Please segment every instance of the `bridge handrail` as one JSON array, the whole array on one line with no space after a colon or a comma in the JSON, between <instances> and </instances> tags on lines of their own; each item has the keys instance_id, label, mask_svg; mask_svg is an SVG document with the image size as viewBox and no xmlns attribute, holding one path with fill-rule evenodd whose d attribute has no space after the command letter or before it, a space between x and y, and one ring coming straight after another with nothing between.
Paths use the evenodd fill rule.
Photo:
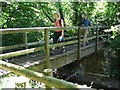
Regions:
<instances>
[{"instance_id":1,"label":"bridge handrail","mask_svg":"<svg viewBox=\"0 0 120 90\"><path fill-rule=\"evenodd\" d=\"M24 37L25 35L24 39L25 37L25 44L14 45L10 46L4 46L0 47L0 51L6 50L13 49L20 47L24 47L28 48L28 46L39 45L40 44L44 44L44 41L40 41L36 42L27 43L27 33L25 32L39 31L43 31L44 29L48 30L52 30L61 29L61 30L65 29L69 30L67 29L78 29L78 27L78 26L73 26L75 27L59 27L61 28L55 27L39 27L25 28L14 28L0 29L0 34L6 34L21 33L25 33ZM100 28L109 28L106 26L98 26L99 29ZM89 28L96 28L97 26L93 26L91 27L86 27ZM64 38L67 40L72 39L70 38ZM79 28L83 28L81 27L79 27Z\"/></svg>"},{"instance_id":2,"label":"bridge handrail","mask_svg":"<svg viewBox=\"0 0 120 90\"><path fill-rule=\"evenodd\" d=\"M39 40L41 41L32 42L25 44L26 43L13 45L8 46L4 46L0 47L0 51L8 50L18 48L29 46L40 45L46 44L45 43L45 41L43 40ZM71 37L65 37L65 41L66 39L67 41L73 39L77 39L77 36L71 36L73 37L69 36ZM52 43L53 41L54 40L49 40L49 43ZM81 37L83 37L82 35Z\"/></svg>"},{"instance_id":3,"label":"bridge handrail","mask_svg":"<svg viewBox=\"0 0 120 90\"><path fill-rule=\"evenodd\" d=\"M45 29L49 30L53 30L60 29L58 30L69 29L77 29L79 27L35 27L31 28L14 28L4 29L0 29L0 34L8 34L17 33L30 32L40 32L45 30Z\"/></svg>"},{"instance_id":4,"label":"bridge handrail","mask_svg":"<svg viewBox=\"0 0 120 90\"><path fill-rule=\"evenodd\" d=\"M25 45L25 43L13 45L6 46L2 46L0 47L0 51L8 50L13 49L20 48L28 46L29 47L30 46L41 45L45 44L45 41L43 40L41 40L39 41L27 43ZM71 37L65 37L65 41L66 39L67 41L73 39L77 39L77 36L71 36L73 37L69 36ZM54 40L49 40L49 43L52 43L53 41ZM81 37L83 37L82 35Z\"/></svg>"},{"instance_id":5,"label":"bridge handrail","mask_svg":"<svg viewBox=\"0 0 120 90\"><path fill-rule=\"evenodd\" d=\"M0 54L0 59L4 59L14 57L23 55L32 53L42 50L44 50L44 47L36 47L38 48L34 48L22 50L13 52L6 53L4 54Z\"/></svg>"},{"instance_id":6,"label":"bridge handrail","mask_svg":"<svg viewBox=\"0 0 120 90\"><path fill-rule=\"evenodd\" d=\"M15 51L16 52L11 52L3 54L0 55L0 59L4 59L18 56L32 53L37 52L41 50L45 50L43 45L42 47L41 45L41 47L32 48L23 50ZM48 45L48 47L49 49L54 47L58 47L67 45L74 44L78 43L78 40L72 40L74 41L70 41L56 44L52 45ZM91 40L96 38L96 36L92 36L94 37L89 37L88 40ZM99 35L99 37L108 36L106 35ZM83 39L80 40L83 41Z\"/></svg>"},{"instance_id":7,"label":"bridge handrail","mask_svg":"<svg viewBox=\"0 0 120 90\"><path fill-rule=\"evenodd\" d=\"M39 32L45 30L45 29L50 30L58 30L56 29L63 30L74 29L78 29L79 27L80 26L75 26L73 27L40 27L26 28L10 28L4 29L0 29L0 34L8 34L17 33L30 32ZM90 26L86 28L93 29L98 27L99 28L108 28L108 26ZM81 26L80 28L82 28Z\"/></svg>"},{"instance_id":8,"label":"bridge handrail","mask_svg":"<svg viewBox=\"0 0 120 90\"><path fill-rule=\"evenodd\" d=\"M68 82L64 80L62 80L49 76L45 75L42 73L35 72L31 70L26 69L23 67L9 63L8 63L4 61L1 61L0 59L0 68L6 69L11 71L19 75L21 75L29 78L30 79L40 82L44 83L50 87L59 88L60 89L65 88L63 89L69 90L71 87L71 89L80 90L81 86L77 84L71 83L73 82Z\"/></svg>"},{"instance_id":9,"label":"bridge handrail","mask_svg":"<svg viewBox=\"0 0 120 90\"><path fill-rule=\"evenodd\" d=\"M37 45L41 45L45 44L45 41L43 40L39 40L41 41L32 42L25 44L26 43L13 45L7 46L2 46L0 47L0 51L8 50L13 49L20 48L28 46L28 47L31 46ZM72 36L66 38L65 36L65 40L68 40L66 41L73 39L77 39L77 36L73 36L71 37ZM52 43L53 41L54 40L49 40L49 43ZM100 37L104 36L103 37L107 35L100 35L98 36ZM82 36L81 35L81 37L82 37ZM89 39L89 38L88 37L88 39Z\"/></svg>"}]
</instances>

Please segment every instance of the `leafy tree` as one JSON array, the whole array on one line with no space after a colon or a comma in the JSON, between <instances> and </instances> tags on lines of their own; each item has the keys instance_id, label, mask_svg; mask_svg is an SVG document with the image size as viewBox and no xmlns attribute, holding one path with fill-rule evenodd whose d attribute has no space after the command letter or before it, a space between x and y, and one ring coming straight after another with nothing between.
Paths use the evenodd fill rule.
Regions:
<instances>
[{"instance_id":1,"label":"leafy tree","mask_svg":"<svg viewBox=\"0 0 120 90\"><path fill-rule=\"evenodd\" d=\"M111 40L109 44L111 44L107 47L106 51L107 53L107 57L108 59L110 64L109 69L109 73L110 77L115 78L119 78L120 80L120 34L119 29L120 27L116 26L114 27L113 27L109 30L115 30L117 31L112 31L113 33L113 37L112 35Z\"/></svg>"},{"instance_id":2,"label":"leafy tree","mask_svg":"<svg viewBox=\"0 0 120 90\"><path fill-rule=\"evenodd\" d=\"M44 15L43 17L42 10L40 10L40 7L45 7L46 3L20 3L22 2L16 3L17 2L13 3L9 2L10 3L3 2L2 5L2 17L3 15L2 23L3 21L2 26L2 28L14 28L18 27L16 28L26 27L24 28L29 27L33 27L46 26L48 25L49 27L50 23L49 20L45 20L46 18ZM10 45L23 43L23 34L15 34L11 35L3 35L2 40L3 38L3 45ZM42 36L42 34L37 32L38 33L34 32L36 33L31 32L28 36L29 36L28 41L29 42L33 41L40 40ZM15 38L16 36L17 40ZM49 22L44 22L47 21Z\"/></svg>"},{"instance_id":3,"label":"leafy tree","mask_svg":"<svg viewBox=\"0 0 120 90\"><path fill-rule=\"evenodd\" d=\"M108 24L111 25L115 25L119 24L120 16L119 12L120 10L119 5L120 7L120 2L108 2L108 4L107 4L105 13L106 17L105 20L106 18L105 22L106 20Z\"/></svg>"}]
</instances>

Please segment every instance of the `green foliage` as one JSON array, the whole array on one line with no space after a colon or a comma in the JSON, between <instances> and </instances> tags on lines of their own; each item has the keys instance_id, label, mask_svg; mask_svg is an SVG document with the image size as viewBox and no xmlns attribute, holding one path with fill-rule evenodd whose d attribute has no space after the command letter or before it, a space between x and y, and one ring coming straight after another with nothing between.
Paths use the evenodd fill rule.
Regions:
<instances>
[{"instance_id":1,"label":"green foliage","mask_svg":"<svg viewBox=\"0 0 120 90\"><path fill-rule=\"evenodd\" d=\"M71 7L73 11L72 10L73 14L72 12L72 18L71 16L73 23L74 26L78 26L80 22L80 20L81 20L84 13L88 14L88 16L91 20L93 18L91 18L93 10L95 9L95 4L97 3L89 2L72 2Z\"/></svg>"},{"instance_id":2,"label":"green foliage","mask_svg":"<svg viewBox=\"0 0 120 90\"><path fill-rule=\"evenodd\" d=\"M109 58L110 65L110 69L109 73L111 77L118 78L120 79L120 36L119 29L120 27L118 27L119 25L117 27L117 25L113 27L112 26L110 30L112 30L113 34L111 38L110 44L107 49L107 55L108 53L107 57Z\"/></svg>"},{"instance_id":3,"label":"green foliage","mask_svg":"<svg viewBox=\"0 0 120 90\"><path fill-rule=\"evenodd\" d=\"M5 46L18 44L22 44L24 42L23 39L22 34L6 34L8 35L3 35L2 38L2 45Z\"/></svg>"},{"instance_id":4,"label":"green foliage","mask_svg":"<svg viewBox=\"0 0 120 90\"><path fill-rule=\"evenodd\" d=\"M44 15L41 16L44 16L44 17L41 17L40 14L42 14L42 11L38 9L41 7L43 7L44 9L43 3L20 3L22 2L16 3L18 2L14 3L10 3L12 2L7 3L3 2L5 3L2 3L2 28L22 28L33 27L46 26L48 25L49 27L49 21L47 19L48 22L45 22L45 17ZM8 35L3 35L2 38L2 43L3 47L5 45L11 45L24 43L23 36L23 34L12 34ZM40 38L43 36L42 33L37 32L37 33L32 32L28 34L28 42L35 41L37 41L43 38Z\"/></svg>"},{"instance_id":5,"label":"green foliage","mask_svg":"<svg viewBox=\"0 0 120 90\"><path fill-rule=\"evenodd\" d=\"M120 2L109 2L106 6L105 16L106 15L105 21L108 21L105 23L109 23L109 25L111 25L115 24L115 26L118 22L119 24L120 17L119 12L120 10L119 5L120 7Z\"/></svg>"},{"instance_id":6,"label":"green foliage","mask_svg":"<svg viewBox=\"0 0 120 90\"><path fill-rule=\"evenodd\" d=\"M111 63L110 68L110 75L111 77L120 78L120 36L117 36L113 41L112 39L110 46L109 46L111 53L111 62L110 65Z\"/></svg>"}]
</instances>

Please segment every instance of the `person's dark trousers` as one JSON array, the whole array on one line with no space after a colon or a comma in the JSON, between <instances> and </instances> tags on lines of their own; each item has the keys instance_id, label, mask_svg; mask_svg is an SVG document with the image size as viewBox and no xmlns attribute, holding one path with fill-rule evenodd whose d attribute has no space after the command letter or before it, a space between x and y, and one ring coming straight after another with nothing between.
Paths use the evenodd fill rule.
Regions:
<instances>
[{"instance_id":1,"label":"person's dark trousers","mask_svg":"<svg viewBox=\"0 0 120 90\"><path fill-rule=\"evenodd\" d=\"M62 31L58 32L55 32L54 35L53 40L53 44L57 43L59 38L61 35Z\"/></svg>"},{"instance_id":2,"label":"person's dark trousers","mask_svg":"<svg viewBox=\"0 0 120 90\"><path fill-rule=\"evenodd\" d=\"M62 31L58 32L55 32L54 35L53 40L53 44L57 43L64 42L64 38L62 41L59 41L59 37L61 36ZM65 52L65 47L63 45L62 50L62 52Z\"/></svg>"}]
</instances>

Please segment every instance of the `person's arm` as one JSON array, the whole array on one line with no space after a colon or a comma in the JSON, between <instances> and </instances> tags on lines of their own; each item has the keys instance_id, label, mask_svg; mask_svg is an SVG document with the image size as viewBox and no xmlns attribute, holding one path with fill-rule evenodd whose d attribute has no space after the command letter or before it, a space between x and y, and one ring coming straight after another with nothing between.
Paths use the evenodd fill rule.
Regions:
<instances>
[{"instance_id":1,"label":"person's arm","mask_svg":"<svg viewBox=\"0 0 120 90\"><path fill-rule=\"evenodd\" d=\"M61 27L64 27L64 23L62 19L61 22ZM62 30L61 36L64 36L64 30Z\"/></svg>"},{"instance_id":2,"label":"person's arm","mask_svg":"<svg viewBox=\"0 0 120 90\"><path fill-rule=\"evenodd\" d=\"M90 20L89 21L89 26L92 26Z\"/></svg>"}]
</instances>

